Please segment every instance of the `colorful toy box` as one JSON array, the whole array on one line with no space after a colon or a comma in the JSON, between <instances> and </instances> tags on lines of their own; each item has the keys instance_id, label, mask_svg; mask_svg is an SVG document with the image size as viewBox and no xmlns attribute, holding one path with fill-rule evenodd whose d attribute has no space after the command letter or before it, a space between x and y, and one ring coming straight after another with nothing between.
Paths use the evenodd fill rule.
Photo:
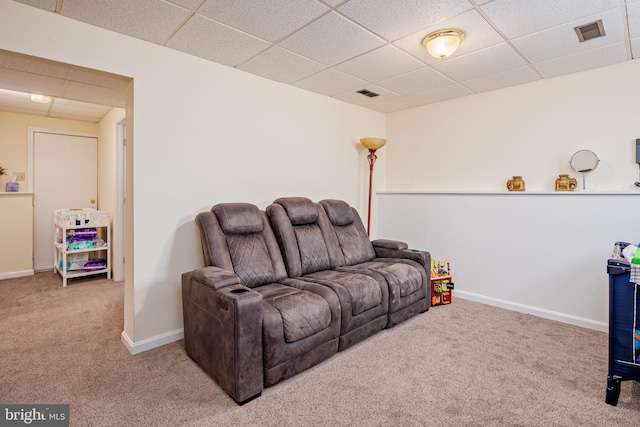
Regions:
<instances>
[{"instance_id":1,"label":"colorful toy box","mask_svg":"<svg viewBox=\"0 0 640 427\"><path fill-rule=\"evenodd\" d=\"M431 272L431 289L432 297L431 306L450 304L452 301L452 291L454 288L454 284L451 277L450 264L448 261L438 261L432 259Z\"/></svg>"}]
</instances>

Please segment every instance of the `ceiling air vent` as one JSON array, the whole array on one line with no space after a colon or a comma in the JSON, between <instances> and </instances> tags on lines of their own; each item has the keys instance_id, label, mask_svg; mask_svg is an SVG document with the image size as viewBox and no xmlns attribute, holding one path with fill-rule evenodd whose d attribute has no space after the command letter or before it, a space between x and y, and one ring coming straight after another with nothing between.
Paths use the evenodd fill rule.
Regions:
<instances>
[{"instance_id":1,"label":"ceiling air vent","mask_svg":"<svg viewBox=\"0 0 640 427\"><path fill-rule=\"evenodd\" d=\"M356 92L359 93L368 97L376 97L380 95L376 93L365 89L361 90Z\"/></svg>"},{"instance_id":2,"label":"ceiling air vent","mask_svg":"<svg viewBox=\"0 0 640 427\"><path fill-rule=\"evenodd\" d=\"M587 41L596 38L604 36L605 32L603 27L602 20L599 20L594 22L580 26L574 28L580 42Z\"/></svg>"}]
</instances>

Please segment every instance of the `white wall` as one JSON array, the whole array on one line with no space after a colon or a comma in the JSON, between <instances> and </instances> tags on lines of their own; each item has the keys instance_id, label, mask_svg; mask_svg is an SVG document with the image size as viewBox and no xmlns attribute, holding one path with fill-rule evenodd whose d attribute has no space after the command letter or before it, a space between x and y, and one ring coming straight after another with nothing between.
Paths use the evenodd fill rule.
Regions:
<instances>
[{"instance_id":1,"label":"white wall","mask_svg":"<svg viewBox=\"0 0 640 427\"><path fill-rule=\"evenodd\" d=\"M640 60L466 97L390 114L387 118L387 194L379 194L380 237L405 239L416 248L428 250L436 260L451 260L457 295L603 330L607 321L607 286L606 261L616 240L637 241L638 236L636 220L640 190L632 184L638 180L638 166L635 162L635 139L640 137ZM557 174L567 173L581 181L580 175L571 170L568 162L572 154L579 149L592 149L602 161L586 178L587 193L563 195L553 193ZM526 194L508 194L504 183L514 175L522 175L526 183ZM404 191L426 193L409 195L396 194Z\"/></svg>"},{"instance_id":2,"label":"white wall","mask_svg":"<svg viewBox=\"0 0 640 427\"><path fill-rule=\"evenodd\" d=\"M640 137L640 59L616 65L466 97L390 114L387 118L387 190L486 191L503 191L507 180L514 175L522 175L528 191L553 191L557 175L566 172L580 181L580 175L573 171L568 163L573 153L581 149L592 149L601 159L599 166L586 177L587 188L598 191L638 190L633 184L638 178L638 167L635 163L635 139Z\"/></svg>"},{"instance_id":3,"label":"white wall","mask_svg":"<svg viewBox=\"0 0 640 427\"><path fill-rule=\"evenodd\" d=\"M125 285L125 309L134 313L125 313L125 333L134 352L177 338L182 327L180 274L203 265L198 233L193 221L195 215L219 202L242 201L255 203L263 208L276 197L301 195L316 200L323 198L342 198L366 213L366 160L357 140L364 136L385 136L385 122L383 114L247 74L239 71L12 2L1 2L0 7L0 48L133 77L133 105L127 105L127 131L132 133L128 146L127 161L132 161L133 169L128 176L134 216L127 229L135 238L132 254L128 252ZM384 186L384 155L381 151L376 168L378 185Z\"/></svg>"},{"instance_id":4,"label":"white wall","mask_svg":"<svg viewBox=\"0 0 640 427\"><path fill-rule=\"evenodd\" d=\"M608 280L606 265L615 241L628 241L637 244L640 238L635 212L640 211L640 198L634 194L585 192L569 193L505 193L417 193L413 194L383 193L378 195L381 237L404 240L413 248L428 250L434 259L450 261L455 288L453 298L461 297L603 331L608 323Z\"/></svg>"}]
</instances>

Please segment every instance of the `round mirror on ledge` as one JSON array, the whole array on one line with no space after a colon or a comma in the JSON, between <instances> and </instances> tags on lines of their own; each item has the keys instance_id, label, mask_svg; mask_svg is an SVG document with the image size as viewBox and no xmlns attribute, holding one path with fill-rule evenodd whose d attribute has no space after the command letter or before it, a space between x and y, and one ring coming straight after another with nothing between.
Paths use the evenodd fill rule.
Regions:
<instances>
[{"instance_id":1,"label":"round mirror on ledge","mask_svg":"<svg viewBox=\"0 0 640 427\"><path fill-rule=\"evenodd\" d=\"M582 190L584 191L586 188L585 178L585 174L595 169L598 165L600 161L597 156L593 151L589 150L579 150L573 154L570 161L570 165L574 171L582 173Z\"/></svg>"}]
</instances>

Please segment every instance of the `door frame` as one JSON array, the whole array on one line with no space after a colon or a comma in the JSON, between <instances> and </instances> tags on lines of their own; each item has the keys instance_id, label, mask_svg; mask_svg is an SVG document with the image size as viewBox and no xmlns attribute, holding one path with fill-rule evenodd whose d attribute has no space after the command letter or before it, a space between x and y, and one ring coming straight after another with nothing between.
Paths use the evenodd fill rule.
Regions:
<instances>
[{"instance_id":1,"label":"door frame","mask_svg":"<svg viewBox=\"0 0 640 427\"><path fill-rule=\"evenodd\" d=\"M116 151L115 156L115 189L114 193L116 210L113 216L113 222L112 233L113 237L112 266L112 277L114 281L124 281L125 247L125 213L124 209L126 194L126 156L125 152L126 148L126 118L116 123L115 142Z\"/></svg>"}]
</instances>

